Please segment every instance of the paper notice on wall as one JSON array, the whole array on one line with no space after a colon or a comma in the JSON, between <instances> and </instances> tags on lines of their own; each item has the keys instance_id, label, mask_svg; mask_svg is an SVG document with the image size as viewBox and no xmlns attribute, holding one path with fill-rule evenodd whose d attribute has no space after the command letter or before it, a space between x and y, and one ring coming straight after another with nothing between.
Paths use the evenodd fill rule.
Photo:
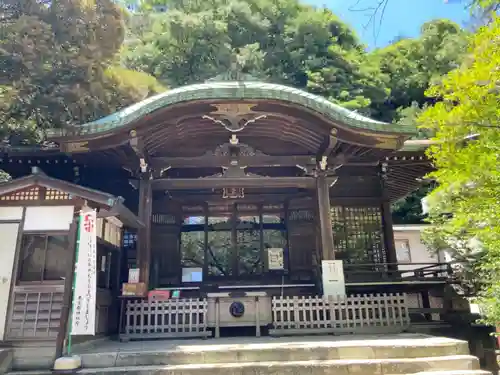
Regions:
<instances>
[{"instance_id":1,"label":"paper notice on wall","mask_svg":"<svg viewBox=\"0 0 500 375\"><path fill-rule=\"evenodd\" d=\"M139 283L140 279L140 269L138 268L131 268L129 269L128 278L128 283L134 284L135 283Z\"/></svg>"},{"instance_id":2,"label":"paper notice on wall","mask_svg":"<svg viewBox=\"0 0 500 375\"><path fill-rule=\"evenodd\" d=\"M80 213L78 233L77 254L75 269L74 287L72 308L71 335L95 335L96 307L96 279L97 261L96 226L96 211L93 210Z\"/></svg>"},{"instance_id":3,"label":"paper notice on wall","mask_svg":"<svg viewBox=\"0 0 500 375\"><path fill-rule=\"evenodd\" d=\"M268 248L267 251L268 265L268 269L271 270L283 270L284 268L284 253L282 248Z\"/></svg>"},{"instance_id":4,"label":"paper notice on wall","mask_svg":"<svg viewBox=\"0 0 500 375\"><path fill-rule=\"evenodd\" d=\"M323 292L325 297L332 296L340 296L342 297L346 295L345 280L344 275L343 260L322 260L322 274Z\"/></svg>"}]
</instances>

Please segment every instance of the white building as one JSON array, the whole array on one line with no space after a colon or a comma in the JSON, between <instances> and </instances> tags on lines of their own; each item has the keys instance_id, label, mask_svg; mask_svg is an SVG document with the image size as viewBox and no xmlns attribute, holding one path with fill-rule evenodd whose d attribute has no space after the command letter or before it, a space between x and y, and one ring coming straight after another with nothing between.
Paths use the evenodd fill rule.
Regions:
<instances>
[{"instance_id":1,"label":"white building","mask_svg":"<svg viewBox=\"0 0 500 375\"><path fill-rule=\"evenodd\" d=\"M437 263L446 263L452 261L452 258L449 252L445 251L433 252L426 246L422 240L422 231L428 227L428 225L394 225L393 227L396 251L398 263L400 263L399 269L404 270L411 270L420 268Z\"/></svg>"}]
</instances>

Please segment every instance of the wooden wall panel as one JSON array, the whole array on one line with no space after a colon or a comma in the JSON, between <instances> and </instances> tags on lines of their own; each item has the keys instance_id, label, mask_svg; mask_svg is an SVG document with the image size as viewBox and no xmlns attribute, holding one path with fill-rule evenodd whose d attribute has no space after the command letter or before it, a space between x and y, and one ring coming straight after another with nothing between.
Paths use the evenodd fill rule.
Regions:
<instances>
[{"instance_id":1,"label":"wooden wall panel","mask_svg":"<svg viewBox=\"0 0 500 375\"><path fill-rule=\"evenodd\" d=\"M25 288L25 290L14 290L12 301L11 312L10 318L7 327L6 338L9 340L36 339L55 340L59 329L59 322L62 306L63 294L62 285L49 287L45 289L41 287ZM16 289L23 289L19 287Z\"/></svg>"},{"instance_id":2,"label":"wooden wall panel","mask_svg":"<svg viewBox=\"0 0 500 375\"><path fill-rule=\"evenodd\" d=\"M153 202L153 214L151 218L151 247L152 261L150 266L151 278L154 287L163 286L179 283L181 270L180 263L180 242L181 217L179 207L172 202L169 204L158 204L158 202Z\"/></svg>"},{"instance_id":3,"label":"wooden wall panel","mask_svg":"<svg viewBox=\"0 0 500 375\"><path fill-rule=\"evenodd\" d=\"M293 279L303 279L307 275L311 275L313 254L316 250L316 242L315 219L314 211L307 209L293 209L288 212L288 219L289 259L290 277Z\"/></svg>"}]
</instances>

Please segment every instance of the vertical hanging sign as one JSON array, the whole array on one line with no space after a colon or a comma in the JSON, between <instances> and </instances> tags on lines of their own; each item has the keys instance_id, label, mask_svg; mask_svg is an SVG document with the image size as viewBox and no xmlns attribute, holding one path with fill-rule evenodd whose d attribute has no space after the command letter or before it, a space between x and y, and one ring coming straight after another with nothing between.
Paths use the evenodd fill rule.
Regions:
<instances>
[{"instance_id":1,"label":"vertical hanging sign","mask_svg":"<svg viewBox=\"0 0 500 375\"><path fill-rule=\"evenodd\" d=\"M344 275L343 260L322 260L322 274L323 292L325 297L331 297L329 296L340 297L345 297L346 295L345 277Z\"/></svg>"},{"instance_id":2,"label":"vertical hanging sign","mask_svg":"<svg viewBox=\"0 0 500 375\"><path fill-rule=\"evenodd\" d=\"M75 271L75 275L73 289L73 296L71 328L71 335L95 335L96 305L96 272L97 266L96 262L97 258L96 227L96 210L87 211L80 212Z\"/></svg>"}]
</instances>

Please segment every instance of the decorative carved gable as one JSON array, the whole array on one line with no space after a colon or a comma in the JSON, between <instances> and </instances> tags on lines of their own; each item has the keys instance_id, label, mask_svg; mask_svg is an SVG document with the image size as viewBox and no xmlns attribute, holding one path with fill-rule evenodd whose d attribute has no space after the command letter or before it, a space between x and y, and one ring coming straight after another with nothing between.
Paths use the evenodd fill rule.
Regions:
<instances>
[{"instance_id":1,"label":"decorative carved gable","mask_svg":"<svg viewBox=\"0 0 500 375\"><path fill-rule=\"evenodd\" d=\"M22 189L0 196L0 201L8 202L11 201L31 201L44 200L48 201L65 200L70 200L71 198L70 194L65 192L54 189L37 186L34 186Z\"/></svg>"},{"instance_id":2,"label":"decorative carved gable","mask_svg":"<svg viewBox=\"0 0 500 375\"><path fill-rule=\"evenodd\" d=\"M65 192L54 189L46 189L45 198L45 200L67 200L71 199L71 198L70 194Z\"/></svg>"},{"instance_id":3,"label":"decorative carved gable","mask_svg":"<svg viewBox=\"0 0 500 375\"><path fill-rule=\"evenodd\" d=\"M40 187L36 186L15 191L1 196L0 197L0 201L28 201L39 200L41 195L40 192Z\"/></svg>"},{"instance_id":4,"label":"decorative carved gable","mask_svg":"<svg viewBox=\"0 0 500 375\"><path fill-rule=\"evenodd\" d=\"M245 156L262 156L267 155L262 152L248 145L243 143L239 143L238 146L240 150L238 155ZM218 146L214 151L209 151L205 156L226 156L230 155L230 147L235 147L228 142Z\"/></svg>"}]
</instances>

